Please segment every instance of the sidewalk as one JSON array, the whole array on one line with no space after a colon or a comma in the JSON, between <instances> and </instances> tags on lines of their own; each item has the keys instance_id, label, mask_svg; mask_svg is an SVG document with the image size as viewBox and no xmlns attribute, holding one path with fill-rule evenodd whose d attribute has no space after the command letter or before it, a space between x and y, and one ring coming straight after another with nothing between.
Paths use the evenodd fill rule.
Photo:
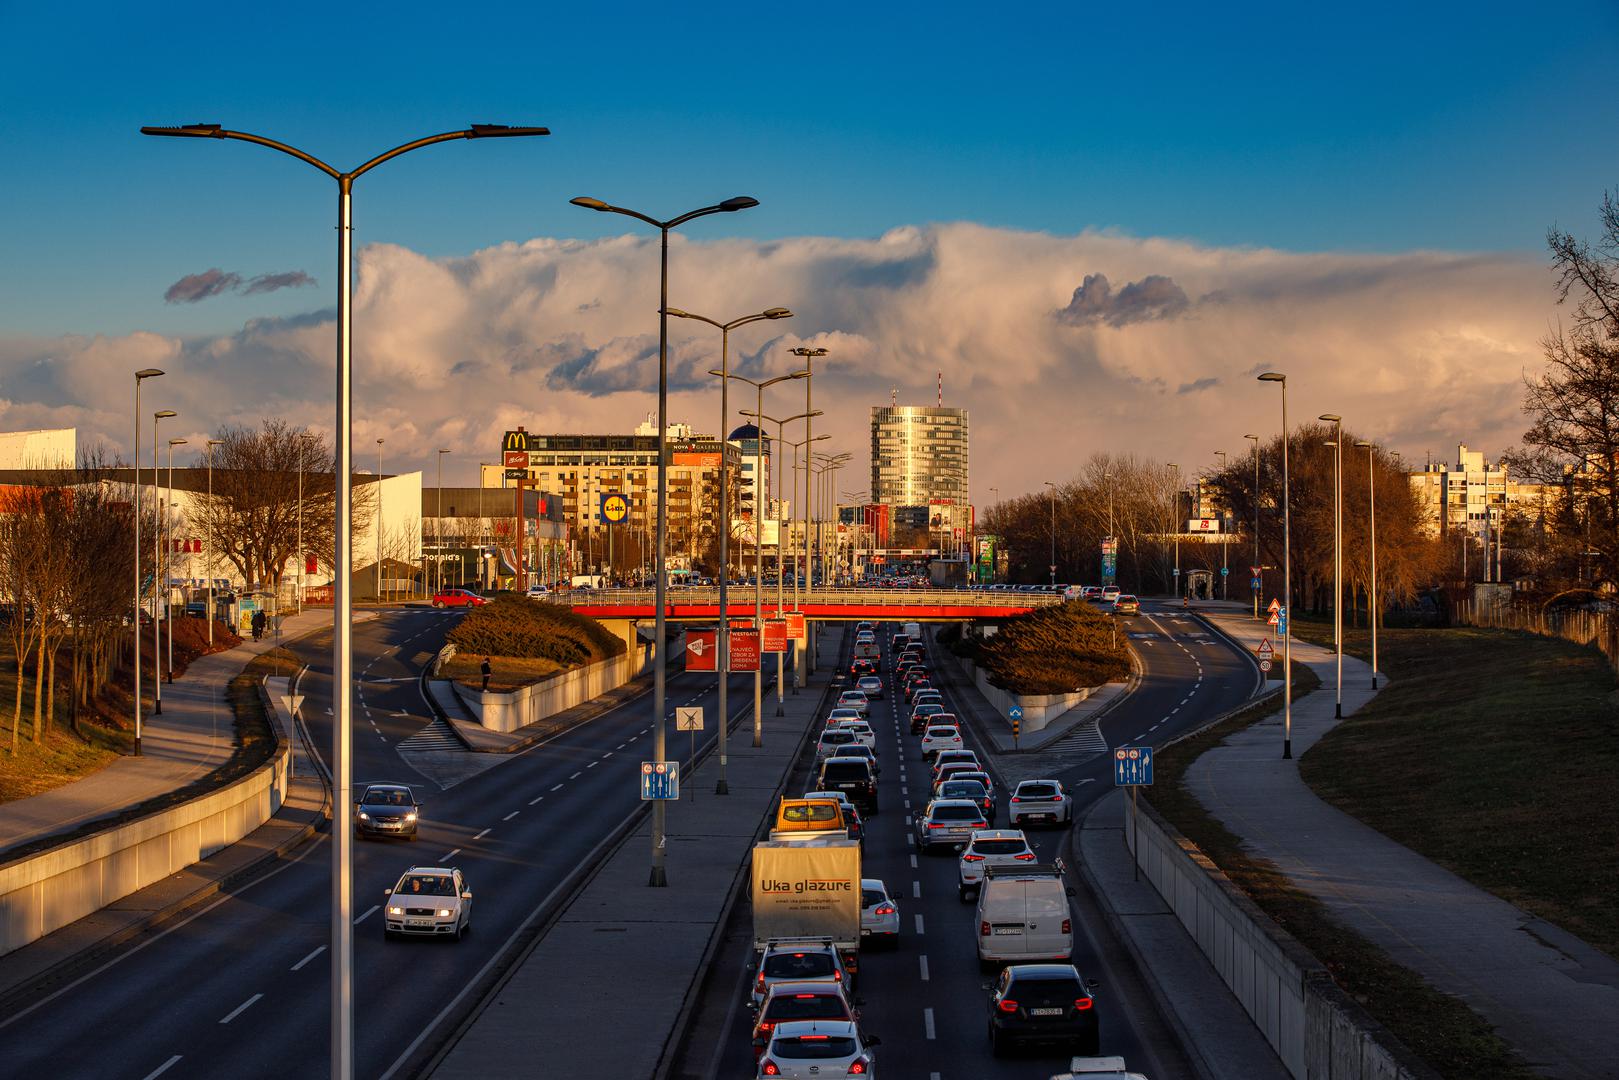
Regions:
<instances>
[{"instance_id":1,"label":"sidewalk","mask_svg":"<svg viewBox=\"0 0 1619 1080\"><path fill-rule=\"evenodd\" d=\"M1324 902L1331 914L1442 991L1461 998L1497 1028L1498 1033L1539 1071L1568 1080L1616 1076L1619 1046L1619 962L1467 882L1319 799L1300 778L1296 761L1334 726L1335 665L1332 651L1294 639L1293 656L1321 676L1322 688L1293 704L1293 760L1282 760L1278 751L1280 717L1254 725L1201 756L1185 774L1189 789L1255 856L1273 861L1295 884ZM1373 697L1368 664L1345 654L1343 709L1349 715ZM1202 607L1198 613L1251 648L1269 627L1241 615Z\"/></svg>"},{"instance_id":2,"label":"sidewalk","mask_svg":"<svg viewBox=\"0 0 1619 1080\"><path fill-rule=\"evenodd\" d=\"M713 795L718 772L718 755L710 754L692 776L682 778L683 799L668 808L667 888L648 888L650 823L643 820L625 840L602 853L605 862L481 1009L430 1075L436 1078L498 1078L536 1075L651 1077L677 1039L715 940L741 890L753 843L817 717L823 689L840 673L829 663L814 675L804 692L784 699L785 717L765 709L762 748L753 748L747 722L732 733L728 747L728 796ZM823 655L838 656L835 633L823 645ZM616 1027L621 1037L584 1038ZM751 716L751 701L734 703L733 709Z\"/></svg>"},{"instance_id":3,"label":"sidewalk","mask_svg":"<svg viewBox=\"0 0 1619 1080\"><path fill-rule=\"evenodd\" d=\"M162 687L163 710L160 716L143 710L142 756L126 756L73 783L30 797L0 804L0 862L10 848L61 833L69 832L85 824L117 814L148 799L166 794L199 780L228 759L234 748L234 718L226 693L229 683L253 657L277 647L275 636L269 635L261 642L245 641L231 649L197 658L179 679ZM330 625L330 609L309 609L283 620L279 642L283 643ZM142 690L151 691L148 680Z\"/></svg>"}]
</instances>

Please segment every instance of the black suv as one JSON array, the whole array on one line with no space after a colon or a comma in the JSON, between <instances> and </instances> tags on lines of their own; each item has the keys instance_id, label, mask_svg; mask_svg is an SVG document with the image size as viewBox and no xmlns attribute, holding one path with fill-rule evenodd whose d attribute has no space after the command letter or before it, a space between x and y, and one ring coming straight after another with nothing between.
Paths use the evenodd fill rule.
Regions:
<instances>
[{"instance_id":1,"label":"black suv","mask_svg":"<svg viewBox=\"0 0 1619 1080\"><path fill-rule=\"evenodd\" d=\"M1058 1043L1071 1047L1075 1055L1096 1056L1099 1052L1099 1026L1093 993L1097 981L1083 979L1072 964L1041 963L1008 966L995 983L985 985L990 990L988 1032L993 1055L999 1056L1015 1045L1029 1043Z\"/></svg>"},{"instance_id":2,"label":"black suv","mask_svg":"<svg viewBox=\"0 0 1619 1080\"><path fill-rule=\"evenodd\" d=\"M863 758L845 758L833 756L822 761L815 786L816 790L843 792L862 814L868 817L877 815L878 809L878 793L876 776L871 763Z\"/></svg>"}]
</instances>

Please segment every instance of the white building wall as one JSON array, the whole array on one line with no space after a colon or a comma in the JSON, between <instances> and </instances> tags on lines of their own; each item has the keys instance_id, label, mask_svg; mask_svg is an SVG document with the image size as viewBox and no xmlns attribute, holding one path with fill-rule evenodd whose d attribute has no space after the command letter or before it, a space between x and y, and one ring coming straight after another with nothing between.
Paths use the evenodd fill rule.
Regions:
<instances>
[{"instance_id":1,"label":"white building wall","mask_svg":"<svg viewBox=\"0 0 1619 1080\"><path fill-rule=\"evenodd\" d=\"M76 428L64 428L0 433L0 469L71 468L77 465Z\"/></svg>"}]
</instances>

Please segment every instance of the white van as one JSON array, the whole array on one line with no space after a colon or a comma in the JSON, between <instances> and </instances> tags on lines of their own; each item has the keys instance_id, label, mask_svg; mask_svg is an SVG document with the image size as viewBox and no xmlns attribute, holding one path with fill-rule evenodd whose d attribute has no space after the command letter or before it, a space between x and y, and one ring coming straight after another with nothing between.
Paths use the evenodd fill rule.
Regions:
<instances>
[{"instance_id":1,"label":"white van","mask_svg":"<svg viewBox=\"0 0 1619 1080\"><path fill-rule=\"evenodd\" d=\"M1068 902L1071 891L1066 884L1061 863L1053 864L1030 864L1013 867L991 866L986 871L977 902L977 949L981 967L1013 963L1070 960L1073 946L1072 917Z\"/></svg>"},{"instance_id":2,"label":"white van","mask_svg":"<svg viewBox=\"0 0 1619 1080\"><path fill-rule=\"evenodd\" d=\"M923 639L922 630L920 624L916 622L907 622L902 625L901 629L901 633L907 636L911 642L920 643Z\"/></svg>"}]
</instances>

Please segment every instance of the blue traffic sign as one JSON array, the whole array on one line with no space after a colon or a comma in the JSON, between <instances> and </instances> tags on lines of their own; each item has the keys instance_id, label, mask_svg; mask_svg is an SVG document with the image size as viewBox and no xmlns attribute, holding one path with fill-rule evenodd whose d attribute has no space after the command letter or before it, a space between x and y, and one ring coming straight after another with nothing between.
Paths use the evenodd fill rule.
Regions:
<instances>
[{"instance_id":1,"label":"blue traffic sign","mask_svg":"<svg viewBox=\"0 0 1619 1080\"><path fill-rule=\"evenodd\" d=\"M1286 607L1282 607L1277 610L1277 632L1279 635L1286 636L1288 632L1288 613Z\"/></svg>"},{"instance_id":2,"label":"blue traffic sign","mask_svg":"<svg viewBox=\"0 0 1619 1080\"><path fill-rule=\"evenodd\" d=\"M1152 774L1152 761L1153 749L1149 746L1121 746L1114 749L1115 786L1149 786L1153 783Z\"/></svg>"},{"instance_id":3,"label":"blue traffic sign","mask_svg":"<svg viewBox=\"0 0 1619 1080\"><path fill-rule=\"evenodd\" d=\"M679 800L679 761L655 762L642 761L640 769L640 799L645 800Z\"/></svg>"},{"instance_id":4,"label":"blue traffic sign","mask_svg":"<svg viewBox=\"0 0 1619 1080\"><path fill-rule=\"evenodd\" d=\"M1023 716L1023 709L1019 706L1012 706L1008 712L1009 718L1013 720L1021 720Z\"/></svg>"},{"instance_id":5,"label":"blue traffic sign","mask_svg":"<svg viewBox=\"0 0 1619 1080\"><path fill-rule=\"evenodd\" d=\"M1179 576L1181 572L1179 568L1177 567L1173 569L1173 575L1177 577Z\"/></svg>"},{"instance_id":6,"label":"blue traffic sign","mask_svg":"<svg viewBox=\"0 0 1619 1080\"><path fill-rule=\"evenodd\" d=\"M1256 575L1255 577L1251 578L1251 589L1256 592L1262 591L1262 579Z\"/></svg>"},{"instance_id":7,"label":"blue traffic sign","mask_svg":"<svg viewBox=\"0 0 1619 1080\"><path fill-rule=\"evenodd\" d=\"M1222 567L1220 572L1222 577L1229 576L1229 567Z\"/></svg>"}]
</instances>

